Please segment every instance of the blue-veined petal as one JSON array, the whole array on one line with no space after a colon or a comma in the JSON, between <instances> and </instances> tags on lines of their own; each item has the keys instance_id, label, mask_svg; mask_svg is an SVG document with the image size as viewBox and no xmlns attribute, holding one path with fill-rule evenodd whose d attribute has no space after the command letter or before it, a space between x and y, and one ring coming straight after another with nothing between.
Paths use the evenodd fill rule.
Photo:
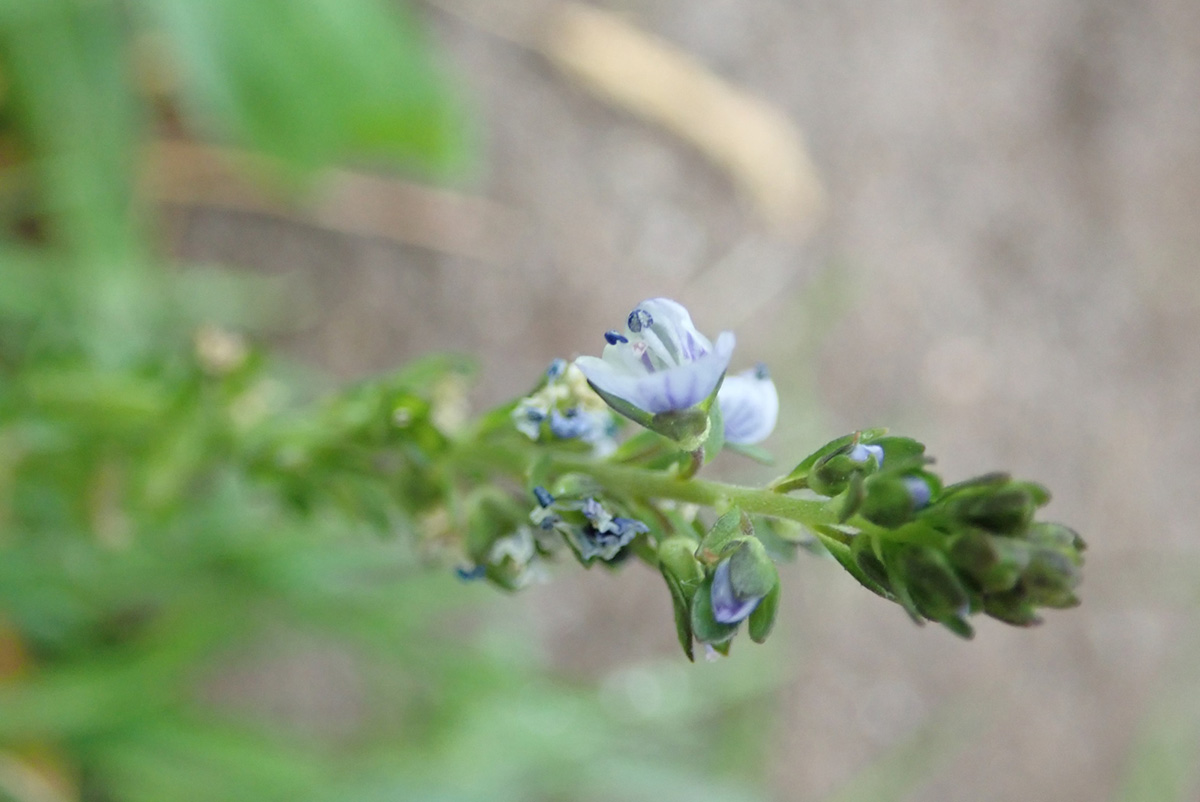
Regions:
<instances>
[{"instance_id":1,"label":"blue-veined petal","mask_svg":"<svg viewBox=\"0 0 1200 802\"><path fill-rule=\"evenodd\" d=\"M757 444L771 434L777 422L779 403L777 389L766 371L765 366L761 366L742 373L726 377L720 389L718 397L725 429L725 441L743 445Z\"/></svg>"},{"instance_id":2,"label":"blue-veined petal","mask_svg":"<svg viewBox=\"0 0 1200 802\"><path fill-rule=\"evenodd\" d=\"M738 598L732 586L730 575L730 560L725 560L716 567L711 588L711 600L714 619L723 624L736 624L748 617L763 599L762 595L743 599Z\"/></svg>"}]
</instances>

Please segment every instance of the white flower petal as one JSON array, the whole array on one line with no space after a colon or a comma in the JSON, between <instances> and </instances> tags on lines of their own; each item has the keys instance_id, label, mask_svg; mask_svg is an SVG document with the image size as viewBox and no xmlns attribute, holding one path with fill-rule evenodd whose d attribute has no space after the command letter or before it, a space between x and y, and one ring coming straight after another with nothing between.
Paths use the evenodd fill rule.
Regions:
<instances>
[{"instance_id":1,"label":"white flower petal","mask_svg":"<svg viewBox=\"0 0 1200 802\"><path fill-rule=\"evenodd\" d=\"M749 370L733 376L727 376L719 392L718 396L725 428L725 439L731 443L749 445L761 442L774 430L777 421L779 402L777 390L772 380L764 373L760 379L758 370Z\"/></svg>"},{"instance_id":2,"label":"white flower petal","mask_svg":"<svg viewBox=\"0 0 1200 802\"><path fill-rule=\"evenodd\" d=\"M723 332L712 351L699 359L666 370L648 372L643 369L640 373L626 370L602 359L586 356L577 358L575 363L593 385L605 393L625 400L637 407L653 414L686 409L699 403L709 396L727 369L736 341L732 332Z\"/></svg>"},{"instance_id":3,"label":"white flower petal","mask_svg":"<svg viewBox=\"0 0 1200 802\"><path fill-rule=\"evenodd\" d=\"M653 334L669 341L669 346L678 356L677 361L691 361L712 350L712 344L694 325L685 307L675 301L664 298L654 298L642 302L637 308L648 312L653 319L653 332L643 332L643 336Z\"/></svg>"},{"instance_id":4,"label":"white flower petal","mask_svg":"<svg viewBox=\"0 0 1200 802\"><path fill-rule=\"evenodd\" d=\"M686 309L671 299L653 298L642 302L629 314L624 335L612 331L606 337L609 343L600 357L579 357L575 364L593 386L608 397L617 398L650 414L684 410L699 404L711 395L727 369L735 343L735 336L729 332L721 333L715 345L695 328Z\"/></svg>"}]
</instances>

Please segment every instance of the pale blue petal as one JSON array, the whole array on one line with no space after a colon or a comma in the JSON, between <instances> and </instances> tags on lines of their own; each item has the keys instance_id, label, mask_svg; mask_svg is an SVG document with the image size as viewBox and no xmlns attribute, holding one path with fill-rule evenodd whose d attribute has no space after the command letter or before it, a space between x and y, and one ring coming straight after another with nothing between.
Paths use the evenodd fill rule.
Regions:
<instances>
[{"instance_id":1,"label":"pale blue petal","mask_svg":"<svg viewBox=\"0 0 1200 802\"><path fill-rule=\"evenodd\" d=\"M606 393L624 400L643 410L655 414L686 409L699 403L710 395L727 369L736 341L732 332L723 332L710 352L695 361L652 373L627 370L603 359L584 356L576 359L576 364L591 384Z\"/></svg>"},{"instance_id":2,"label":"pale blue petal","mask_svg":"<svg viewBox=\"0 0 1200 802\"><path fill-rule=\"evenodd\" d=\"M685 307L675 301L664 298L654 298L642 302L637 308L650 314L654 321L650 329L644 329L639 333L650 345L660 340L668 351L676 355L675 362L693 361L713 349L711 342L696 329Z\"/></svg>"},{"instance_id":3,"label":"pale blue petal","mask_svg":"<svg viewBox=\"0 0 1200 802\"><path fill-rule=\"evenodd\" d=\"M738 598L732 586L730 576L730 561L726 560L719 564L714 573L710 595L714 620L724 624L736 624L748 617L758 605L763 597L757 596L744 599Z\"/></svg>"},{"instance_id":4,"label":"pale blue petal","mask_svg":"<svg viewBox=\"0 0 1200 802\"><path fill-rule=\"evenodd\" d=\"M760 371L750 370L731 376L727 376L719 391L718 398L724 423L726 441L743 445L757 444L770 435L776 425L779 407L778 391L769 376L759 376Z\"/></svg>"}]
</instances>

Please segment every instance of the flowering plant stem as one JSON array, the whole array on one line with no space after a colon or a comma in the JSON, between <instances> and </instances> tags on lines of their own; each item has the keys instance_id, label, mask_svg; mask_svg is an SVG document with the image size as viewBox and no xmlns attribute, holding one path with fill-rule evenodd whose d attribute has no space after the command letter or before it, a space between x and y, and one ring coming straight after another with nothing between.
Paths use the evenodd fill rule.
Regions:
<instances>
[{"instance_id":1,"label":"flowering plant stem","mask_svg":"<svg viewBox=\"0 0 1200 802\"><path fill-rule=\"evenodd\" d=\"M550 464L560 472L587 474L605 489L636 497L673 500L708 506L720 511L736 505L746 512L791 520L807 525L829 524L837 522L826 501L794 498L766 490L695 478L686 479L642 468L556 456Z\"/></svg>"},{"instance_id":2,"label":"flowering plant stem","mask_svg":"<svg viewBox=\"0 0 1200 802\"><path fill-rule=\"evenodd\" d=\"M710 507L720 513L734 506L747 513L785 519L811 527L837 523L837 515L828 500L802 499L768 490L667 473L660 470L593 459L570 454L547 452L543 449L515 441L517 449L489 444L481 448L466 448L459 452L459 463L487 470L498 470L523 479L534 462L540 461L545 475L553 477L571 474L587 476L607 491L628 497L649 500L668 500ZM826 527L822 526L823 531L813 531L821 540L848 543L849 536L841 540Z\"/></svg>"}]
</instances>

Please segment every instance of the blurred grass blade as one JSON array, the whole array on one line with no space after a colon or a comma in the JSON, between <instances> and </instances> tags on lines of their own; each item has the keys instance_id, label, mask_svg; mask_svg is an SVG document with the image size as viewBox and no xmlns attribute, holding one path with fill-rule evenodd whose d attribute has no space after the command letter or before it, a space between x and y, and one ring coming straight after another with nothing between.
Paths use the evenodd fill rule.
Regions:
<instances>
[{"instance_id":1,"label":"blurred grass blade","mask_svg":"<svg viewBox=\"0 0 1200 802\"><path fill-rule=\"evenodd\" d=\"M191 117L217 129L211 132L233 138L283 161L287 167L304 172L350 154L386 156L440 171L458 165L464 156L463 117L414 23L402 10L376 0L313 0L301 4L283 0L141 0L152 21L166 33L182 80L182 101Z\"/></svg>"}]
</instances>

